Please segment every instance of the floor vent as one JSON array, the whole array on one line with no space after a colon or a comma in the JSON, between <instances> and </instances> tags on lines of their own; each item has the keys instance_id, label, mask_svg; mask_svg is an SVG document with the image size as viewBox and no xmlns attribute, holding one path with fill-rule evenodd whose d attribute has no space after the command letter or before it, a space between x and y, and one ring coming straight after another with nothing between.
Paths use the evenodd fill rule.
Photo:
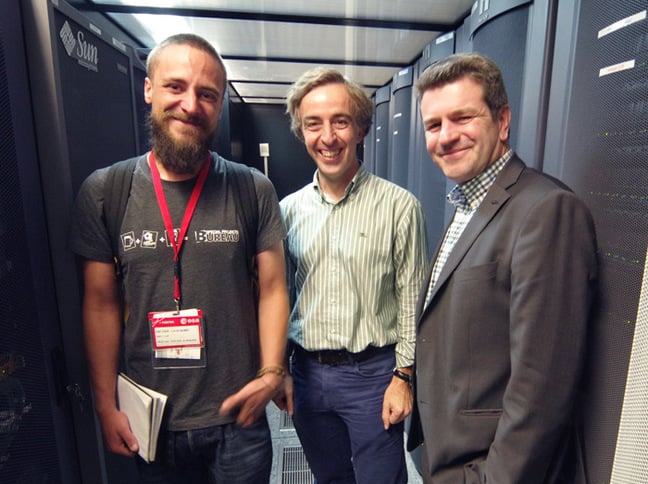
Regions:
<instances>
[{"instance_id":1,"label":"floor vent","mask_svg":"<svg viewBox=\"0 0 648 484\"><path fill-rule=\"evenodd\" d=\"M301 446L288 446L283 448L282 459L282 484L314 484L314 478L307 462Z\"/></svg>"},{"instance_id":2,"label":"floor vent","mask_svg":"<svg viewBox=\"0 0 648 484\"><path fill-rule=\"evenodd\" d=\"M294 429L294 425L292 419L289 414L285 411L282 411L280 415L280 430L292 430Z\"/></svg>"}]
</instances>

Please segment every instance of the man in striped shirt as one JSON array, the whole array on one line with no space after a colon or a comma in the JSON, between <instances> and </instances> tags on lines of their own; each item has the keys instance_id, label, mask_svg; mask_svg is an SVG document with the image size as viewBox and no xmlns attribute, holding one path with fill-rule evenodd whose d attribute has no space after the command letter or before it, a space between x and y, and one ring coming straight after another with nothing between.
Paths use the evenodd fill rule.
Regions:
<instances>
[{"instance_id":1,"label":"man in striped shirt","mask_svg":"<svg viewBox=\"0 0 648 484\"><path fill-rule=\"evenodd\" d=\"M403 422L412 409L411 373L415 336L414 313L418 294L425 273L427 256L424 221L420 204L411 193L368 172L357 158L357 149L371 125L373 104L360 87L333 69L317 68L303 74L289 91L287 105L294 134L304 142L307 150L317 166L312 183L285 198L280 204L288 232L286 242L289 285L292 303L289 338L292 349L291 367L292 377L287 383L285 404L290 413L294 406L293 420L307 459L318 483L406 483L407 477L403 445Z\"/></svg>"}]
</instances>

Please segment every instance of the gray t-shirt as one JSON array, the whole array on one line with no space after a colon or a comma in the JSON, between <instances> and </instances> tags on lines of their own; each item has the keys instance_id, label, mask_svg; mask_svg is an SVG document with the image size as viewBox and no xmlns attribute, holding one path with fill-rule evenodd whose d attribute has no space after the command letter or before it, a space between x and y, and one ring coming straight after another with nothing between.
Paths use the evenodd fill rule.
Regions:
<instances>
[{"instance_id":1,"label":"gray t-shirt","mask_svg":"<svg viewBox=\"0 0 648 484\"><path fill-rule=\"evenodd\" d=\"M120 231L119 251L122 264L124 291L128 315L123 336L126 373L137 382L169 395L167 429L172 430L196 429L231 422L231 417L217 415L223 399L237 391L255 376L259 363L258 330L246 254L244 217L236 202L246 200L245 196L234 197L224 172L227 161L214 154L214 163L205 184L184 241L180 258L183 308L198 308L203 310L207 363L205 368L154 369L148 315L149 311L169 311L174 309L173 288L173 248L168 240L156 198L148 164L143 160L139 161L133 176L131 193ZM81 187L76 202L70 241L71 251L87 259L108 262L112 261L111 243L102 215L106 168L92 173ZM258 203L259 220L256 243L256 253L264 251L286 236L276 194L270 181L256 170L252 170ZM174 228L179 229L195 180L183 182L162 182Z\"/></svg>"}]
</instances>

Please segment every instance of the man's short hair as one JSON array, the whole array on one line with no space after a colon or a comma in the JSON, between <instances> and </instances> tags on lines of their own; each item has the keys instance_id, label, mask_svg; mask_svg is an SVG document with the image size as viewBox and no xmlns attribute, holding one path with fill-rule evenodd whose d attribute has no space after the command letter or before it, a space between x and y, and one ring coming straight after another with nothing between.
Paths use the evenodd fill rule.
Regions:
<instances>
[{"instance_id":1,"label":"man's short hair","mask_svg":"<svg viewBox=\"0 0 648 484\"><path fill-rule=\"evenodd\" d=\"M374 105L362 88L356 83L350 80L338 71L332 68L318 67L304 73L289 89L286 103L287 107L286 112L291 118L291 130L296 137L303 141L302 122L299 110L302 100L309 92L318 87L329 84L341 84L345 86L351 98L353 120L357 127L366 135L372 123Z\"/></svg>"},{"instance_id":2,"label":"man's short hair","mask_svg":"<svg viewBox=\"0 0 648 484\"><path fill-rule=\"evenodd\" d=\"M416 83L416 88L419 98L423 95L425 91L443 86L467 77L483 87L484 100L494 118L508 102L506 91L501 72L497 65L490 59L482 55L474 53L454 54L433 63L422 73Z\"/></svg>"},{"instance_id":3,"label":"man's short hair","mask_svg":"<svg viewBox=\"0 0 648 484\"><path fill-rule=\"evenodd\" d=\"M217 63L220 67L224 75L225 85L227 84L227 74L226 69L221 57L211 43L202 37L191 33L182 33L180 34L172 35L161 42L152 49L147 58L146 69L148 78L152 78L159 59L159 55L164 48L173 45L187 45L191 47L204 52L211 56Z\"/></svg>"}]
</instances>

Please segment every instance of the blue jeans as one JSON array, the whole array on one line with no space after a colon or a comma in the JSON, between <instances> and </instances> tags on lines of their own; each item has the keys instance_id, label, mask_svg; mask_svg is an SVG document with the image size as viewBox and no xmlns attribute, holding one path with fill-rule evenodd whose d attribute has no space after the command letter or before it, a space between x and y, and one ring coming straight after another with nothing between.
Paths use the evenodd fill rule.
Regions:
<instances>
[{"instance_id":1,"label":"blue jeans","mask_svg":"<svg viewBox=\"0 0 648 484\"><path fill-rule=\"evenodd\" d=\"M265 414L256 423L249 427L242 427L234 423L206 428L175 432L168 431L163 433L161 437L156 461L148 464L137 456L136 460L141 483L158 484L268 484L270 475L272 462L272 447L269 428Z\"/></svg>"},{"instance_id":2,"label":"blue jeans","mask_svg":"<svg viewBox=\"0 0 648 484\"><path fill-rule=\"evenodd\" d=\"M293 421L307 460L318 484L398 484L408 482L403 442L403 423L392 425L386 432L381 417L384 393L391 380L395 361L394 353L378 355L360 363L336 366L322 364L298 352L293 360L292 373L294 384L294 410Z\"/></svg>"}]
</instances>

